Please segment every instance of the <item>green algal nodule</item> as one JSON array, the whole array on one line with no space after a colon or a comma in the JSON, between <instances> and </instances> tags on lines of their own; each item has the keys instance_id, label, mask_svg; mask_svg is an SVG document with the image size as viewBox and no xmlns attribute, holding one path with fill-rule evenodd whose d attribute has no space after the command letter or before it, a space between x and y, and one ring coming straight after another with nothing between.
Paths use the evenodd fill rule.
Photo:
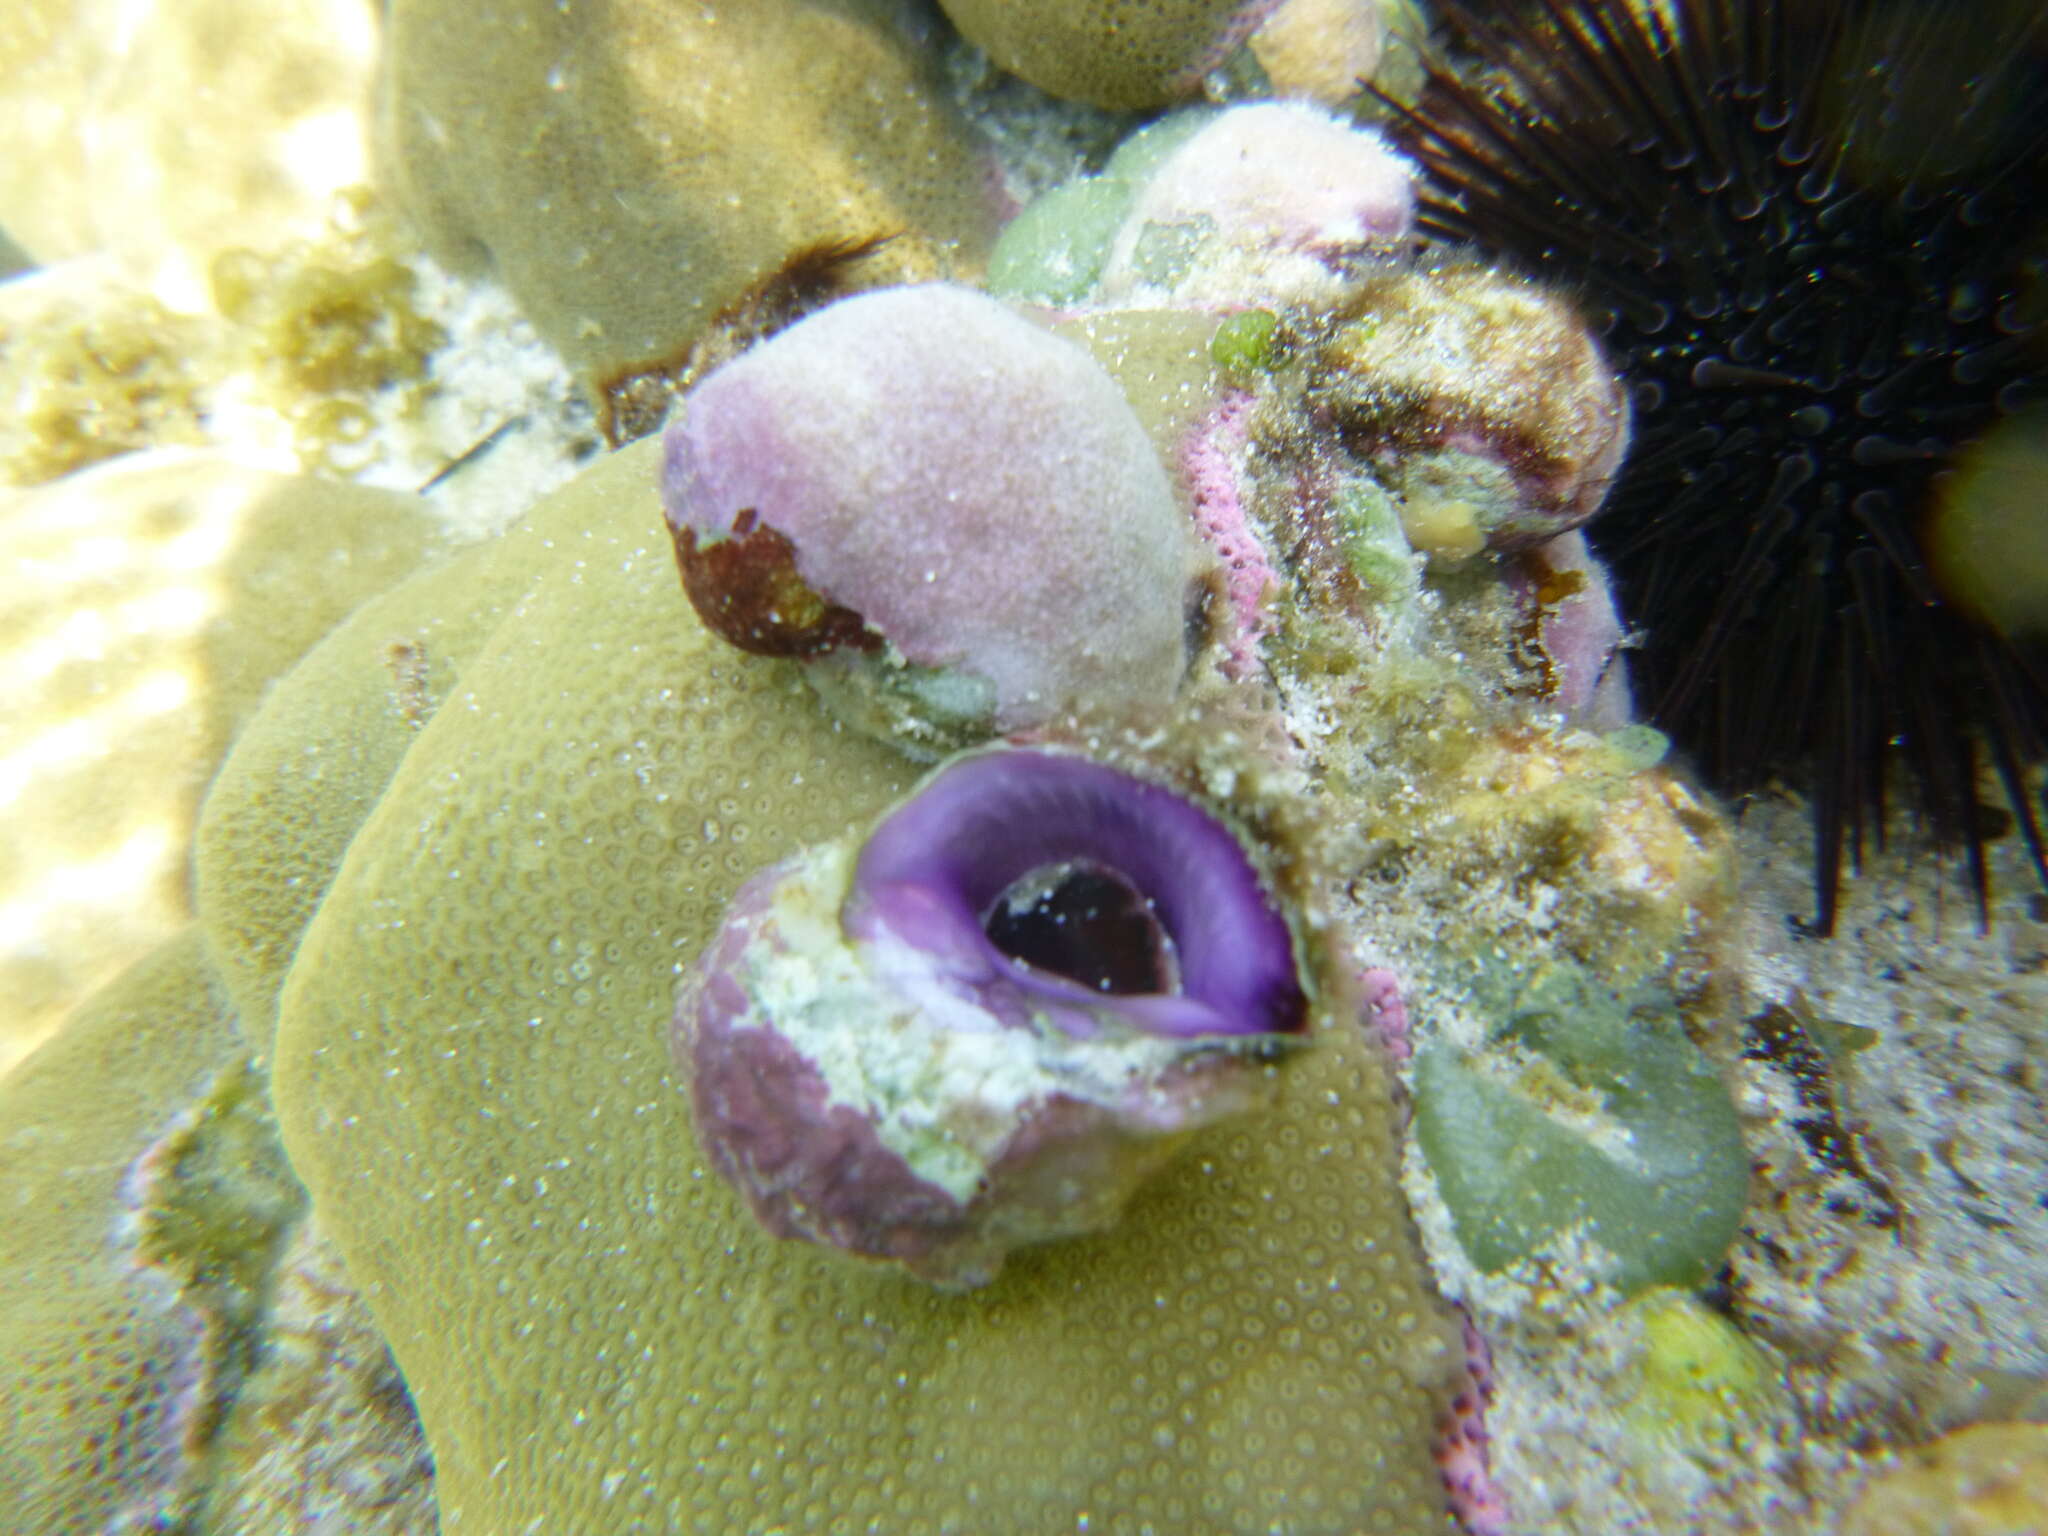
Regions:
<instances>
[{"instance_id":1,"label":"green algal nodule","mask_svg":"<svg viewBox=\"0 0 2048 1536\"><path fill-rule=\"evenodd\" d=\"M1440 1042L1420 1053L1416 1073L1416 1130L1462 1246L1477 1268L1494 1273L1558 1248L1574 1236L1600 1252L1602 1276L1628 1294L1653 1285L1691 1286L1710 1278L1736 1233L1746 1202L1749 1164L1727 1085L1685 1031L1674 998L1658 989L1622 998L1572 964L1560 963L1525 981L1482 974L1469 998L1493 1023L1484 1047L1474 1053Z\"/></svg>"},{"instance_id":2,"label":"green algal nodule","mask_svg":"<svg viewBox=\"0 0 2048 1536\"><path fill-rule=\"evenodd\" d=\"M1279 326L1278 317L1267 309L1248 309L1229 316L1217 328L1210 345L1210 357L1220 367L1233 373L1255 373L1270 369L1275 357L1275 344Z\"/></svg>"}]
</instances>

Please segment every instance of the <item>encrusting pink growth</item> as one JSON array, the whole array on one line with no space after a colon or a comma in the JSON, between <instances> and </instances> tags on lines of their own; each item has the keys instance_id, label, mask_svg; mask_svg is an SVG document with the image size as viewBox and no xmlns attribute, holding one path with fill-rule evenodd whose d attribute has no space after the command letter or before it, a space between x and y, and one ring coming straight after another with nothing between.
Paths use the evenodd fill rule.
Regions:
<instances>
[{"instance_id":1,"label":"encrusting pink growth","mask_svg":"<svg viewBox=\"0 0 2048 1536\"><path fill-rule=\"evenodd\" d=\"M1504 1497L1490 1473L1489 1437L1484 1418L1494 1392L1490 1349L1468 1314L1462 1319L1467 1362L1466 1385L1452 1401L1449 1420L1435 1452L1454 1513L1470 1536L1507 1536L1509 1515Z\"/></svg>"},{"instance_id":2,"label":"encrusting pink growth","mask_svg":"<svg viewBox=\"0 0 2048 1536\"><path fill-rule=\"evenodd\" d=\"M1414 1053L1409 1024L1397 976L1392 970L1377 967L1365 970L1360 977L1362 1018L1376 1034L1392 1059L1398 1063L1408 1061Z\"/></svg>"},{"instance_id":3,"label":"encrusting pink growth","mask_svg":"<svg viewBox=\"0 0 2048 1536\"><path fill-rule=\"evenodd\" d=\"M1259 646L1272 628L1266 602L1280 582L1247 518L1237 462L1247 442L1254 397L1249 391L1233 390L1182 441L1180 466L1199 532L1225 569L1224 589L1232 617L1221 668L1234 681L1249 678L1259 670Z\"/></svg>"}]
</instances>

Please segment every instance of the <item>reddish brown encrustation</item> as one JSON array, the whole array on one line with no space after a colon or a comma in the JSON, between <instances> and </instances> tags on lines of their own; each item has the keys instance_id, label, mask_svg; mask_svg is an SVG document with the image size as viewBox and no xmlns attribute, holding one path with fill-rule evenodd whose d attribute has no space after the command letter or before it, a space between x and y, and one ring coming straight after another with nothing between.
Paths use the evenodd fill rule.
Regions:
<instances>
[{"instance_id":1,"label":"reddish brown encrustation","mask_svg":"<svg viewBox=\"0 0 2048 1536\"><path fill-rule=\"evenodd\" d=\"M796 568L793 543L778 530L760 523L751 507L736 514L730 537L702 543L691 528L671 528L684 590L703 623L728 643L754 654L782 657L808 657L847 647L868 651L879 649L882 641L855 610L829 601L809 586Z\"/></svg>"}]
</instances>

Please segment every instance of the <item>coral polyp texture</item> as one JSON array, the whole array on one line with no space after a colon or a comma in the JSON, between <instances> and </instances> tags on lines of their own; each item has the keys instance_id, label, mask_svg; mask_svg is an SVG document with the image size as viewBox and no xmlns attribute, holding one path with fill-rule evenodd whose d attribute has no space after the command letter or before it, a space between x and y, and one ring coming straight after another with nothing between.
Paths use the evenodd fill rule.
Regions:
<instances>
[{"instance_id":1,"label":"coral polyp texture","mask_svg":"<svg viewBox=\"0 0 2048 1536\"><path fill-rule=\"evenodd\" d=\"M1464 62L1440 62L1403 132L1426 169L1424 228L1522 261L1577 287L1630 381L1640 437L1591 539L1616 565L1623 616L1646 633L1635 663L1651 713L1733 793L1761 789L1780 773L1809 793L1815 822L1817 926L1832 928L1842 868L1880 828L1890 779L1910 774L1918 806L1944 840L1962 850L1983 904L1985 819L1977 811L1979 768L1994 771L2047 881L2028 773L2048 736L2048 700L2037 655L1931 566L1924 530L1966 445L2048 390L2048 255L2036 219L2048 182L2039 123L2048 106L2048 21L2036 6L1986 4L1937 41L1911 7L1874 4L1539 0L1495 9L1446 4Z\"/></svg>"},{"instance_id":2,"label":"coral polyp texture","mask_svg":"<svg viewBox=\"0 0 2048 1536\"><path fill-rule=\"evenodd\" d=\"M486 8L407 0L386 17L379 130L384 178L442 257L470 271L489 270L514 293L535 326L589 382L679 354L713 313L807 245L895 234L873 261L874 281L928 276L955 265L970 273L981 262L1002 204L991 166L943 97L911 14L885 0L794 7L733 2L682 8L641 0L591 10L535 0L496 0Z\"/></svg>"},{"instance_id":3,"label":"coral polyp texture","mask_svg":"<svg viewBox=\"0 0 2048 1536\"><path fill-rule=\"evenodd\" d=\"M1366 1031L1335 1017L1278 1076L1268 1105L1196 1133L1108 1230L1016 1251L992 1284L963 1297L766 1232L705 1156L664 1040L682 967L704 952L748 877L872 820L912 787L908 760L832 723L788 662L737 653L697 625L678 583L654 485L661 450L651 439L604 460L505 534L403 584L359 613L276 690L223 773L201 821L201 909L245 1003L243 1029L269 1046L286 1151L393 1352L431 1447L442 1528L515 1529L540 1513L561 1529L759 1528L797 1520L819 1504L904 1531L976 1524L991 1508L1022 1529L1072 1523L1089 1510L1176 1528L1435 1529L1446 1517L1430 1446L1459 1358L1457 1336L1430 1293L1398 1184L1390 1079Z\"/></svg>"},{"instance_id":4,"label":"coral polyp texture","mask_svg":"<svg viewBox=\"0 0 2048 1536\"><path fill-rule=\"evenodd\" d=\"M770 1231L901 1264L919 1277L959 1288L987 1283L1009 1248L1112 1226L1132 1193L1199 1130L1271 1103L1278 1057L1310 1024L1289 929L1231 831L1167 788L1065 753L1010 750L972 756L947 766L860 842L814 848L743 886L677 1007L673 1049L690 1083L699 1142Z\"/></svg>"},{"instance_id":5,"label":"coral polyp texture","mask_svg":"<svg viewBox=\"0 0 2048 1536\"><path fill-rule=\"evenodd\" d=\"M1757 794L1736 823L1692 779L1705 707L1677 711L1654 596L1721 627L1696 697L1769 768L1833 749L1854 792L1878 782L1893 681L1916 703L1898 755L1948 783L1974 764L1939 745L1986 723L1984 760L2027 772L2039 695L2008 687L2040 629L2038 259L2014 215L2040 190L2038 17L1987 0L1976 33L1867 0L1449 1L1427 92L1384 73L1406 0L1017 5L981 17L1055 42L1070 73L1207 96L1138 130L1000 79L924 5L396 0L383 9L383 185L469 277L406 252L365 193L327 239L210 256L212 312L189 315L76 267L0 294L0 364L17 385L0 473L57 483L5 510L26 575L8 613L27 736L0 749L20 828L0 904L8 976L47 1013L90 968L46 941L116 867L152 878L169 937L0 1084L0 1477L34 1536L134 1529L373 1536L835 1530L1451 1536L1917 1530L2030 1519L2048 1369L2041 913L2012 891L2032 822L1972 819L1998 922L1981 932L1901 824L1842 888L1843 941L1785 920L1811 889L1804 807ZM163 467L79 467L176 437L307 458L423 496ZM1781 641L1835 713L1779 755L1761 703ZM1339 104L1363 74L1411 114L1393 134L1271 92ZM1007 192L1050 184L994 251L990 296L966 288ZM62 877L22 873L76 830L116 842ZM46 60L55 80L95 48L89 6ZM34 31L0 45L0 92L37 71ZM91 969L155 937L107 921ZM490 269L569 360L542 356ZM1912 186L1887 150L1923 145Z\"/></svg>"},{"instance_id":6,"label":"coral polyp texture","mask_svg":"<svg viewBox=\"0 0 2048 1536\"><path fill-rule=\"evenodd\" d=\"M1000 0L942 0L949 19L1001 67L1058 96L1122 110L1156 107L1197 92L1205 74L1219 66L1279 4L1278 0L1032 0L1021 4Z\"/></svg>"},{"instance_id":7,"label":"coral polyp texture","mask_svg":"<svg viewBox=\"0 0 2048 1536\"><path fill-rule=\"evenodd\" d=\"M1183 615L1196 568L1196 547L1150 439L1113 380L1077 345L1049 334L993 299L945 284L862 294L829 307L706 377L668 430L663 492L685 585L707 625L745 650L816 657L810 672L845 714L927 755L1075 711L1160 713L1183 672Z\"/></svg>"}]
</instances>

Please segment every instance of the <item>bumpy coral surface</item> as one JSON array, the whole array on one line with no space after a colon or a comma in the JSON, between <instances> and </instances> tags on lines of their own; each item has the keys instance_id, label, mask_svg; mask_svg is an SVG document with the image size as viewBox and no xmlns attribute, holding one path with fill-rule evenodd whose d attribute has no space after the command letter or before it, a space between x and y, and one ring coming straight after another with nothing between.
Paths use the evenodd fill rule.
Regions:
<instances>
[{"instance_id":1,"label":"bumpy coral surface","mask_svg":"<svg viewBox=\"0 0 2048 1536\"><path fill-rule=\"evenodd\" d=\"M678 972L746 874L901 794L907 766L831 726L785 666L729 652L691 622L658 521L652 442L609 460L496 544L400 589L307 660L244 739L259 761L298 751L313 767L281 785L231 766L207 811L209 863L279 827L286 846L236 882L205 873L207 919L225 952L276 962L329 865L290 844L325 813L361 824L289 964L276 1017L277 1098L291 1155L389 1339L433 1445L443 1529L497 1531L542 1515L560 1529L770 1526L823 1509L914 1531L1000 1520L1027 1529L1088 1519L1115 1527L1429 1530L1443 1515L1429 1444L1457 1349L1410 1253L1383 1065L1364 1031L1333 1026L1283 1082L1264 1129L1221 1128L1197 1141L1113 1231L1017 1255L995 1285L962 1299L766 1236L705 1165L661 1042ZM427 636L396 673L382 644ZM349 740L367 722L375 749L356 757Z\"/></svg>"},{"instance_id":2,"label":"bumpy coral surface","mask_svg":"<svg viewBox=\"0 0 2048 1536\"><path fill-rule=\"evenodd\" d=\"M903 14L885 0L794 6L744 2L679 7L653 0L566 9L546 0L495 0L489 5L403 0L387 16L380 127L386 179L443 257L470 270L488 269L517 295L536 328L589 378L671 356L688 343L708 316L800 248L823 241L898 235L874 261L875 278L928 277L947 264L978 265L999 207L991 173L938 93Z\"/></svg>"},{"instance_id":3,"label":"bumpy coral surface","mask_svg":"<svg viewBox=\"0 0 2048 1536\"><path fill-rule=\"evenodd\" d=\"M9 1230L0 1252L0 1395L10 1407L0 1419L0 1487L7 1489L10 1523L41 1536L139 1527L176 1513L205 1406L205 1325L169 1276L145 1263L137 1210L149 1179L142 1162L178 1112L232 1056L237 1046L224 996L208 975L200 936L193 930L126 974L78 1015L64 1035L0 1086L0 1202Z\"/></svg>"},{"instance_id":4,"label":"bumpy coral surface","mask_svg":"<svg viewBox=\"0 0 2048 1536\"><path fill-rule=\"evenodd\" d=\"M1203 75L1218 66L1275 7L1277 0L1038 0L1026 4L1005 0L943 0L948 15L969 39L987 51L998 65L1059 96L1112 108L1133 109L1159 106L1197 91Z\"/></svg>"}]
</instances>

